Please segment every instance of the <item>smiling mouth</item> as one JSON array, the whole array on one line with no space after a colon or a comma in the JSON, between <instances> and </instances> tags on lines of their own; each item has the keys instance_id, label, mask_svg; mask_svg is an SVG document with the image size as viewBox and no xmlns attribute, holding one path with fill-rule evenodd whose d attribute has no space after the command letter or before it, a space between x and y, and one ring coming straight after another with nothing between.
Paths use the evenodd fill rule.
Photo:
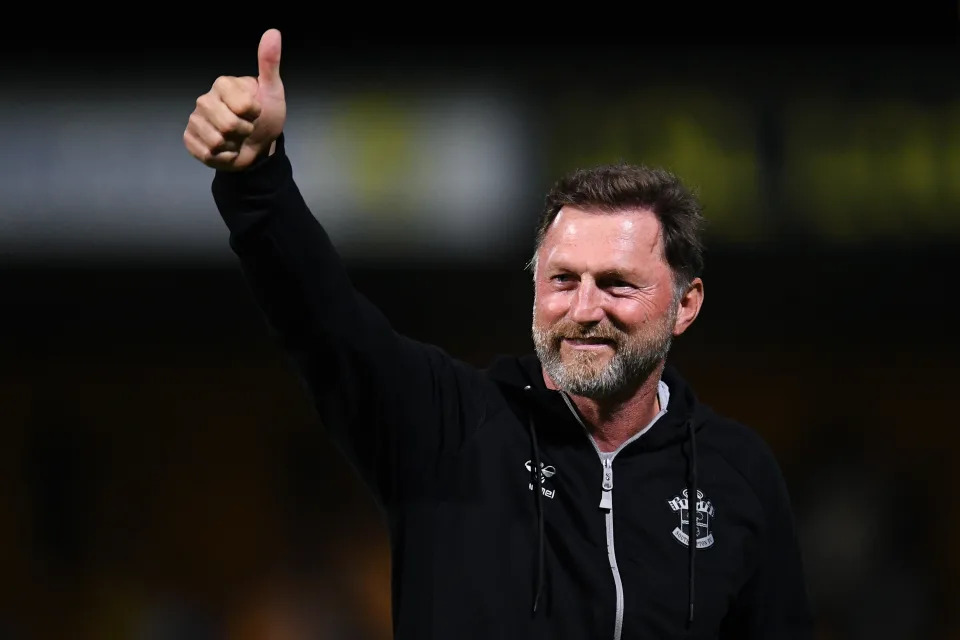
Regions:
<instances>
[{"instance_id":1,"label":"smiling mouth","mask_svg":"<svg viewBox=\"0 0 960 640\"><path fill-rule=\"evenodd\" d=\"M581 349L601 349L605 347L613 347L614 343L612 340L599 338L564 338L563 342L574 348Z\"/></svg>"}]
</instances>

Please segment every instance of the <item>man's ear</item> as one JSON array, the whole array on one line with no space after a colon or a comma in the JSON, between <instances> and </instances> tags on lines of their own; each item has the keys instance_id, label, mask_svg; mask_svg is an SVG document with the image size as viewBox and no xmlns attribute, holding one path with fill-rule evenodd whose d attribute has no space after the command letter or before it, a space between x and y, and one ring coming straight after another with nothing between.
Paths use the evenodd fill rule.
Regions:
<instances>
[{"instance_id":1,"label":"man's ear","mask_svg":"<svg viewBox=\"0 0 960 640\"><path fill-rule=\"evenodd\" d=\"M673 335L678 336L685 332L692 324L699 314L703 302L704 290L703 281L699 278L694 278L677 302L677 311L675 324L673 330Z\"/></svg>"}]
</instances>

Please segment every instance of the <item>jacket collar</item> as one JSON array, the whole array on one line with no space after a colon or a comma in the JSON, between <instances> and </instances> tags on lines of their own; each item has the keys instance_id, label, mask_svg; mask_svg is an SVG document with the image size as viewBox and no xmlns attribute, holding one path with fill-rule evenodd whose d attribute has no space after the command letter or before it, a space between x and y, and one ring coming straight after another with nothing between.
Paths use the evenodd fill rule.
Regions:
<instances>
[{"instance_id":1,"label":"jacket collar","mask_svg":"<svg viewBox=\"0 0 960 640\"><path fill-rule=\"evenodd\" d=\"M547 432L549 424L556 424L582 431L559 391L549 389L544 382L541 363L533 352L518 356L508 355L498 356L486 370L488 376L497 383L508 398L534 412ZM624 451L649 451L684 442L688 437L686 422L692 418L696 429L700 430L705 426L710 415L709 408L699 402L690 386L675 367L668 362L661 377L671 391L667 410L645 434L627 447Z\"/></svg>"}]
</instances>

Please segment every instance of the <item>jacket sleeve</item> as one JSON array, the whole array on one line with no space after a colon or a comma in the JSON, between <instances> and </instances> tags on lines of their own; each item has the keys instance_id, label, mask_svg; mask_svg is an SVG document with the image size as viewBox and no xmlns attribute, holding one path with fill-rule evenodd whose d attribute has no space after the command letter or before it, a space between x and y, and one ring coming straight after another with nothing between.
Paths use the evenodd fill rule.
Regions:
<instances>
[{"instance_id":1,"label":"jacket sleeve","mask_svg":"<svg viewBox=\"0 0 960 640\"><path fill-rule=\"evenodd\" d=\"M757 560L753 573L733 605L720 635L723 639L752 640L814 640L815 630L792 508L785 480L772 452L763 444L762 453L749 471L753 485L763 507L764 520L756 553Z\"/></svg>"},{"instance_id":2,"label":"jacket sleeve","mask_svg":"<svg viewBox=\"0 0 960 640\"><path fill-rule=\"evenodd\" d=\"M229 232L229 243L272 335L296 369L323 425L384 508L412 493L429 490L441 456L462 446L483 420L484 404L479 371L451 357L437 347L400 336L372 303L355 290L328 234L308 208L294 180L292 168L281 135L275 153L242 172L216 172L212 186L214 200Z\"/></svg>"}]
</instances>

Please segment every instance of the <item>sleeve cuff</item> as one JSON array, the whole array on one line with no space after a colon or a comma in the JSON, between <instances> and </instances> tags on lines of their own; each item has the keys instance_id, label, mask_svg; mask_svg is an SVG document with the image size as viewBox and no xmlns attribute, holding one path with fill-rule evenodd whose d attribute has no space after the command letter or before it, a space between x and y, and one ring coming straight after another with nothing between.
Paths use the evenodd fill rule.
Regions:
<instances>
[{"instance_id":1,"label":"sleeve cuff","mask_svg":"<svg viewBox=\"0 0 960 640\"><path fill-rule=\"evenodd\" d=\"M276 139L276 147L273 155L262 154L248 169L240 171L227 171L217 170L214 177L212 187L215 196L252 196L274 192L289 178L291 171L289 159L286 155L285 148L284 133Z\"/></svg>"}]
</instances>

